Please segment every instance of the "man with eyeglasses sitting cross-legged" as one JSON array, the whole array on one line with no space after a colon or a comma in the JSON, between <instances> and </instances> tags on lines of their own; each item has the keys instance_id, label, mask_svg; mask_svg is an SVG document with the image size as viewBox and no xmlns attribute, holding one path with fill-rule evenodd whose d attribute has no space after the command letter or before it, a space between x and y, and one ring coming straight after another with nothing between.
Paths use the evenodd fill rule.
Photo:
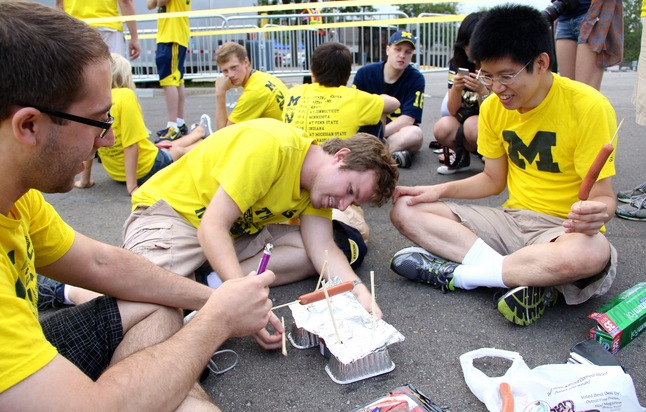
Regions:
<instances>
[{"instance_id":1,"label":"man with eyeglasses sitting cross-legged","mask_svg":"<svg viewBox=\"0 0 646 412\"><path fill-rule=\"evenodd\" d=\"M390 218L398 230L419 246L406 248L396 253L390 263L392 270L404 277L427 284L444 292L481 286L508 289L497 301L498 310L507 320L522 326L534 323L561 293L567 304L578 304L607 292L616 274L616 251L603 234L615 208L615 199L611 181L615 171L613 157L605 164L585 201L579 201L579 190L590 167L603 145L609 143L617 127L614 109L603 95L591 87L559 76L550 71L553 47L549 26L539 11L529 6L507 5L491 9L480 21L471 38L469 56L480 63L479 80L495 94L484 101L481 107L478 128L478 151L486 158L484 171L470 178L429 186L396 188ZM438 201L442 199L478 199L501 193L506 187L510 196L500 208Z\"/></svg>"}]
</instances>

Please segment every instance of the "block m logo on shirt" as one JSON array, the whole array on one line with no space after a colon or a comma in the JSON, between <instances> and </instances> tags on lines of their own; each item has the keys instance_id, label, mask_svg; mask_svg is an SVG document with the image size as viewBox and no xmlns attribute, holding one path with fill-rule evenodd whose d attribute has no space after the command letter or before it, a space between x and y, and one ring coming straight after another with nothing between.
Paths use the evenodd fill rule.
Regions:
<instances>
[{"instance_id":1,"label":"block m logo on shirt","mask_svg":"<svg viewBox=\"0 0 646 412\"><path fill-rule=\"evenodd\" d=\"M554 162L552 148L556 146L556 134L552 132L537 132L528 147L514 131L504 130L502 134L505 141L509 144L508 153L509 159L521 169L526 169L527 162L532 163L538 158L535 164L538 170L553 173L561 173L558 163Z\"/></svg>"}]
</instances>

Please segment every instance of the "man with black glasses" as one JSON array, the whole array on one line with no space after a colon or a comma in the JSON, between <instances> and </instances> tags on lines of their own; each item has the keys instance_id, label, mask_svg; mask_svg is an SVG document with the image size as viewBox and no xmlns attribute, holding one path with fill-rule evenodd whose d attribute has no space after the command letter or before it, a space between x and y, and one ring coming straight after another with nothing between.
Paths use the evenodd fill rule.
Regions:
<instances>
[{"instance_id":1,"label":"man with black glasses","mask_svg":"<svg viewBox=\"0 0 646 412\"><path fill-rule=\"evenodd\" d=\"M524 326L533 323L557 297L557 291L563 295L567 304L578 304L608 291L616 273L616 252L602 233L615 208L615 201L611 180L615 172L613 156L603 167L588 196L578 193L587 172L603 145L610 142L617 126L614 110L607 99L592 87L557 76L549 70L554 53L550 30L540 12L532 7L506 5L491 9L478 25L470 43L470 56L481 63L478 79L496 95L488 98L481 107L478 129L478 150L486 159L484 171L467 179L422 187L398 187L393 198L391 219L400 232L420 246L402 249L391 259L391 268L400 275L427 284L444 292L457 288L472 289L483 286L510 289L496 301L500 313L511 322ZM445 198L462 199L477 199L501 193L507 187L510 196L502 207L495 208L438 201Z\"/></svg>"},{"instance_id":2,"label":"man with black glasses","mask_svg":"<svg viewBox=\"0 0 646 412\"><path fill-rule=\"evenodd\" d=\"M271 271L227 282L215 290L171 273L129 251L95 241L74 231L43 198L42 193L69 192L74 186L74 176L83 170L83 162L99 148L114 144L109 109L112 105L110 51L95 29L59 10L32 2L4 1L0 3L0 56L9 69L0 77L0 232L0 410L91 410L95 408L110 410L219 410L196 382L216 348L230 337L247 335L267 325L271 306L268 285L276 278ZM107 294L82 305L58 311L40 321L38 310L37 272L62 282ZM179 307L200 311L185 327Z\"/></svg>"}]
</instances>

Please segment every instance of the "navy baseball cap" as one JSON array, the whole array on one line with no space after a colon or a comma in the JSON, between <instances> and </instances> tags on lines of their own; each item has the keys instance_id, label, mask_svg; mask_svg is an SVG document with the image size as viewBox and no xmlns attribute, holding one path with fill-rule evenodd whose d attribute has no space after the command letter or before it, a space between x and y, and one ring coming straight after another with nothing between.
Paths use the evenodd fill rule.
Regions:
<instances>
[{"instance_id":1,"label":"navy baseball cap","mask_svg":"<svg viewBox=\"0 0 646 412\"><path fill-rule=\"evenodd\" d=\"M414 49L416 46L417 40L415 36L410 32L403 30L399 30L392 35L389 42L389 45L394 45L399 44L403 42L410 42Z\"/></svg>"},{"instance_id":2,"label":"navy baseball cap","mask_svg":"<svg viewBox=\"0 0 646 412\"><path fill-rule=\"evenodd\" d=\"M355 269L359 267L368 251L366 243L358 230L338 220L332 220L334 241L344 254L353 269Z\"/></svg>"}]
</instances>

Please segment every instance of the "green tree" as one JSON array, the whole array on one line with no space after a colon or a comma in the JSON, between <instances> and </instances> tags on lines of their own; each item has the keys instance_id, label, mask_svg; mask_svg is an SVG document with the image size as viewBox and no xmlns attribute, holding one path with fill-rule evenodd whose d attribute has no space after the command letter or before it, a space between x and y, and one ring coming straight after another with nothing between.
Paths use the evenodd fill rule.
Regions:
<instances>
[{"instance_id":1,"label":"green tree","mask_svg":"<svg viewBox=\"0 0 646 412\"><path fill-rule=\"evenodd\" d=\"M417 16L423 13L453 14L458 14L458 7L457 3L438 3L434 4L406 4L398 5L399 10L405 13L410 17Z\"/></svg>"},{"instance_id":2,"label":"green tree","mask_svg":"<svg viewBox=\"0 0 646 412\"><path fill-rule=\"evenodd\" d=\"M629 61L638 60L640 51L641 43L642 26L641 23L641 12L642 0L623 0L624 32L624 60Z\"/></svg>"}]
</instances>

